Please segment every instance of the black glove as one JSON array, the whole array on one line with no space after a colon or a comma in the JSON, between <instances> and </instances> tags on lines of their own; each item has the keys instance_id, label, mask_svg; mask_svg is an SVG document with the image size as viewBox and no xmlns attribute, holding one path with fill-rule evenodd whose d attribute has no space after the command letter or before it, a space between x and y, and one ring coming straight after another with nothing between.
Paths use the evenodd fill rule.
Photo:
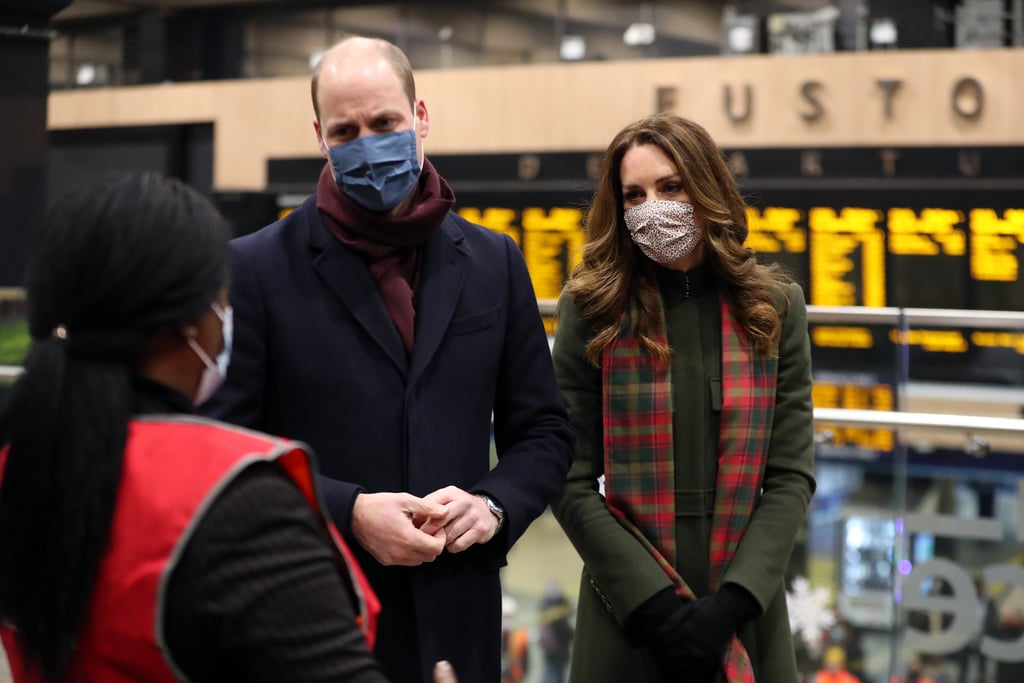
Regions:
<instances>
[{"instance_id":1,"label":"black glove","mask_svg":"<svg viewBox=\"0 0 1024 683\"><path fill-rule=\"evenodd\" d=\"M666 682L676 683L684 672L692 670L693 660L695 652L689 646L684 635L684 626L690 617L694 603L684 601L677 596L673 588L668 587L648 599L629 616L625 625L625 632L633 644L645 646L653 657L661 675Z\"/></svg>"},{"instance_id":2,"label":"black glove","mask_svg":"<svg viewBox=\"0 0 1024 683\"><path fill-rule=\"evenodd\" d=\"M748 591L737 584L730 583L723 586L716 592L703 597L693 602L687 619L681 625L680 635L687 644L693 659L692 672L709 676L720 670L726 650L733 636L742 624L760 614L760 605Z\"/></svg>"}]
</instances>

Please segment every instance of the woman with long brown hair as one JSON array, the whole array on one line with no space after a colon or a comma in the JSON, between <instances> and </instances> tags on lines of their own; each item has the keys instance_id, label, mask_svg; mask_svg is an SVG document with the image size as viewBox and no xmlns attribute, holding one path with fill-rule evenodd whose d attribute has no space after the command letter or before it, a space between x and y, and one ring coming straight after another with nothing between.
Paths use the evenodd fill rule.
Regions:
<instances>
[{"instance_id":1,"label":"woman with long brown hair","mask_svg":"<svg viewBox=\"0 0 1024 683\"><path fill-rule=\"evenodd\" d=\"M557 377L577 432L576 456L565 491L552 509L584 561L571 675L572 681L750 681L786 683L797 679L782 576L814 488L810 354L802 290L775 267L761 264L744 244L748 232L745 203L717 145L700 125L674 115L657 114L625 126L608 147L586 225L588 241L559 303L554 358Z\"/></svg>"}]
</instances>

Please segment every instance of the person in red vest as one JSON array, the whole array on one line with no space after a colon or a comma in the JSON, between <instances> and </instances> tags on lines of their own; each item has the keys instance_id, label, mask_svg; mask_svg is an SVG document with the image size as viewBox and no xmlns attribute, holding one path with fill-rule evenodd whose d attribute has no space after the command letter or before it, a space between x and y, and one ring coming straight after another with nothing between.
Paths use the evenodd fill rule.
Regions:
<instances>
[{"instance_id":1,"label":"person in red vest","mask_svg":"<svg viewBox=\"0 0 1024 683\"><path fill-rule=\"evenodd\" d=\"M53 206L34 238L28 265L28 329L34 343L0 416L0 669L0 679L25 682L302 681L384 681L372 652L377 600L331 523L324 519L311 451L301 444L230 426L191 414L225 377L232 339L232 314L228 299L228 228L211 203L185 184L150 173L122 173L95 178L74 188Z\"/></svg>"}]
</instances>

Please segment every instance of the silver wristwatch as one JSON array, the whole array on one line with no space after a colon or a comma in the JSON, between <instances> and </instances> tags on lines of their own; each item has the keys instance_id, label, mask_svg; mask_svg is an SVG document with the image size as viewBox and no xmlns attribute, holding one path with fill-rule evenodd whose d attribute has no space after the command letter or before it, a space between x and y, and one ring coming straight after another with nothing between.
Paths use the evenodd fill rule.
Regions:
<instances>
[{"instance_id":1,"label":"silver wristwatch","mask_svg":"<svg viewBox=\"0 0 1024 683\"><path fill-rule=\"evenodd\" d=\"M490 512L497 518L498 522L497 528L495 533L500 532L504 524L505 518L505 512L491 497L483 494L477 494L485 503Z\"/></svg>"}]
</instances>

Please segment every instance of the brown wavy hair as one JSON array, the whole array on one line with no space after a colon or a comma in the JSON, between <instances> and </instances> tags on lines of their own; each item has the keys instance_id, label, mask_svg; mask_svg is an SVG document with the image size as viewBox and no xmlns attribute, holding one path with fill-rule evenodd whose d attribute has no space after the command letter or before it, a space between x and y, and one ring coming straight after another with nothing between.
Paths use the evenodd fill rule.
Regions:
<instances>
[{"instance_id":1,"label":"brown wavy hair","mask_svg":"<svg viewBox=\"0 0 1024 683\"><path fill-rule=\"evenodd\" d=\"M655 269L632 240L625 225L620 166L626 151L639 145L653 145L662 150L675 165L701 224L705 255L718 276L721 290L737 319L761 356L771 355L781 333L781 319L775 304L775 292L786 293L782 285L792 281L779 266L759 264L752 250L743 246L748 233L746 205L719 148L702 125L673 114L654 114L630 124L618 133L604 153L598 184L586 220L587 239L580 262L565 285L584 318L597 332L587 346L587 358L598 367L603 350L619 336L625 316L630 312L632 327L652 356L668 362L672 351L653 337L663 322Z\"/></svg>"}]
</instances>

